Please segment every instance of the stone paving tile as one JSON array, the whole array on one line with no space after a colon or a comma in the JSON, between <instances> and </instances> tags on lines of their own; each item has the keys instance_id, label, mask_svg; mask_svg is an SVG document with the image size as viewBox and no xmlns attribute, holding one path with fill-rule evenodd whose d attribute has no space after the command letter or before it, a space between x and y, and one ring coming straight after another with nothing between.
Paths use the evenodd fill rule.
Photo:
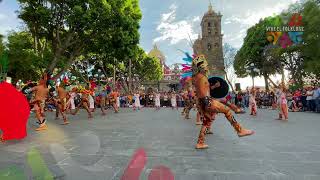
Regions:
<instances>
[{"instance_id":1,"label":"stone paving tile","mask_svg":"<svg viewBox=\"0 0 320 180\"><path fill-rule=\"evenodd\" d=\"M175 175L177 176L176 180L264 180L262 176L257 174L252 174L246 173L248 174L234 173L216 172L209 172L211 171L206 172L195 170L190 172L186 174L179 174Z\"/></svg>"},{"instance_id":2,"label":"stone paving tile","mask_svg":"<svg viewBox=\"0 0 320 180\"><path fill-rule=\"evenodd\" d=\"M282 174L295 176L296 175L306 175L311 174L316 175L320 175L320 162L311 162L293 161L292 162L286 161L288 162L280 161L271 161L267 160L262 162L264 164L268 164L272 166L276 171Z\"/></svg>"},{"instance_id":3,"label":"stone paving tile","mask_svg":"<svg viewBox=\"0 0 320 180\"><path fill-rule=\"evenodd\" d=\"M302 175L288 175L280 173L274 173L272 174L268 174L264 175L264 180L303 180L306 178Z\"/></svg>"},{"instance_id":4,"label":"stone paving tile","mask_svg":"<svg viewBox=\"0 0 320 180\"><path fill-rule=\"evenodd\" d=\"M239 139L230 125L223 116L219 115L213 125L214 134L207 137L206 141L210 145L209 149L200 151L194 149L200 127L195 125L195 120L183 120L179 112L168 109L161 109L158 113L151 109L143 109L140 113L135 113L130 109L122 109L118 115L109 110L108 115L104 117L97 111L93 120L89 121L84 111L76 116L69 116L71 122L70 126L60 126L61 121L54 120L54 113L47 113L49 130L45 132L35 132L35 120L31 118L28 125L28 136L25 140L8 142L0 145L0 169L6 168L12 165L22 168L29 179L32 177L32 173L26 162L26 153L32 148L36 148L42 155L49 169L54 175L56 179L69 180L92 180L119 180L137 148L143 148L147 155L147 163L139 179L146 180L153 167L160 165L170 168L177 180L232 180L236 179L255 180L320 180L320 167L319 114L307 113L289 113L289 122L281 122L273 120L277 115L276 111L264 110L258 110L258 117L252 118L247 114L235 116L245 127L254 129L257 133L253 136ZM306 130L303 134L297 134L302 128ZM195 112L192 111L191 117L195 118Z\"/></svg>"},{"instance_id":5,"label":"stone paving tile","mask_svg":"<svg viewBox=\"0 0 320 180\"><path fill-rule=\"evenodd\" d=\"M319 180L320 178L320 176L318 175L307 175L306 177L305 175L305 180Z\"/></svg>"}]
</instances>

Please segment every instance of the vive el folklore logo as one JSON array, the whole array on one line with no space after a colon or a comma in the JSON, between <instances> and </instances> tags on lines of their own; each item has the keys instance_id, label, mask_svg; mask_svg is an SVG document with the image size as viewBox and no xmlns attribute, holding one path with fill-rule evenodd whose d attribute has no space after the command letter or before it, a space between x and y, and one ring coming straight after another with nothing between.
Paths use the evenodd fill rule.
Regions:
<instances>
[{"instance_id":1,"label":"vive el folklore logo","mask_svg":"<svg viewBox=\"0 0 320 180\"><path fill-rule=\"evenodd\" d=\"M275 26L268 26L266 27L267 35L267 40L274 45L279 45L283 48L286 48L293 45L301 44L303 41L302 37L303 35L304 29L302 20L302 16L298 13L295 13L290 17L283 15L282 15L274 19L273 20L272 24L275 24Z\"/></svg>"}]
</instances>

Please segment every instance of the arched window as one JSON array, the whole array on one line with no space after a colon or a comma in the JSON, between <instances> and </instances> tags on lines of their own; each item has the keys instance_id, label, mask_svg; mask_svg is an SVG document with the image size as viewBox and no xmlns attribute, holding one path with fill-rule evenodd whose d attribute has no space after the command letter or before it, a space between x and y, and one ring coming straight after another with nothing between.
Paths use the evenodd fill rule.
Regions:
<instances>
[{"instance_id":1,"label":"arched window","mask_svg":"<svg viewBox=\"0 0 320 180\"><path fill-rule=\"evenodd\" d=\"M211 23L209 21L208 23L208 27L211 27Z\"/></svg>"},{"instance_id":2,"label":"arched window","mask_svg":"<svg viewBox=\"0 0 320 180\"><path fill-rule=\"evenodd\" d=\"M212 47L210 43L208 43L208 48L207 46L208 50L211 50Z\"/></svg>"}]
</instances>

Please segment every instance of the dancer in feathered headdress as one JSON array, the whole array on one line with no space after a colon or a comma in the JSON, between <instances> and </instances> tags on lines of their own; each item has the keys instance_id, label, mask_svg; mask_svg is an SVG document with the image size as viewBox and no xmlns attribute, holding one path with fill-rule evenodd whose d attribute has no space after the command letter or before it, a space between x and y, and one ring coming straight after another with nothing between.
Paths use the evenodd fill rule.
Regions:
<instances>
[{"instance_id":1,"label":"dancer in feathered headdress","mask_svg":"<svg viewBox=\"0 0 320 180\"><path fill-rule=\"evenodd\" d=\"M87 111L89 119L93 118L92 111L91 113L90 106L89 97L93 92L89 90L89 86L85 86L87 87L85 89L81 88L79 88L79 92L83 95L81 97L81 101L76 109L74 113L72 113L72 115L76 115L79 111L80 110L80 106L81 106Z\"/></svg>"},{"instance_id":2,"label":"dancer in feathered headdress","mask_svg":"<svg viewBox=\"0 0 320 180\"><path fill-rule=\"evenodd\" d=\"M198 104L198 110L203 117L203 123L199 135L198 141L196 147L198 149L204 149L209 147L205 143L205 135L208 128L210 128L213 119L216 113L224 113L226 117L236 131L239 137L242 137L254 134L254 131L245 129L236 121L229 108L217 100L216 100L209 96L211 95L213 90L218 89L221 85L219 81L214 83L215 84L210 84L207 75L209 71L208 68L208 64L204 55L200 55L192 59L192 72L193 84L195 88L197 94Z\"/></svg>"},{"instance_id":3,"label":"dancer in feathered headdress","mask_svg":"<svg viewBox=\"0 0 320 180\"><path fill-rule=\"evenodd\" d=\"M68 122L66 114L67 102L67 90L66 92L65 87L68 83L69 82L65 80L58 85L57 84L56 90L58 94L56 101L57 106L56 113L56 118L60 117L59 116L59 114L61 114L63 118L63 125L65 125L69 124L69 120Z\"/></svg>"}]
</instances>

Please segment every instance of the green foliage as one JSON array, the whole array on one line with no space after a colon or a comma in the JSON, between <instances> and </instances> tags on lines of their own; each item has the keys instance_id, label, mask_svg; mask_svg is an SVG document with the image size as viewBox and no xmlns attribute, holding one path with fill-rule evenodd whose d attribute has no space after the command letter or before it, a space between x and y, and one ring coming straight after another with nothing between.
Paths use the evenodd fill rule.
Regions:
<instances>
[{"instance_id":1,"label":"green foliage","mask_svg":"<svg viewBox=\"0 0 320 180\"><path fill-rule=\"evenodd\" d=\"M305 43L303 47L302 48L303 55L305 59L305 70L310 73L315 74L319 79L320 77L320 50L319 52L320 46L320 5L315 1L308 1L304 6L303 13L302 11L303 20L303 24L305 28L303 39Z\"/></svg>"},{"instance_id":2,"label":"green foliage","mask_svg":"<svg viewBox=\"0 0 320 180\"><path fill-rule=\"evenodd\" d=\"M133 50L134 55L132 58L132 75L137 78L141 81L156 81L162 79L162 74L163 74L161 65L158 59L157 58L149 57L142 48L141 48L137 46ZM125 64L125 68L123 69L122 74L126 77L127 77L129 70L129 64Z\"/></svg>"},{"instance_id":3,"label":"green foliage","mask_svg":"<svg viewBox=\"0 0 320 180\"><path fill-rule=\"evenodd\" d=\"M234 67L237 75L241 77L244 77L248 75L246 71L246 65L253 63L265 75L269 75L281 72L285 69L289 71L290 75L290 78L295 80L295 86L300 87L304 84L305 78L316 77L319 79L320 75L320 8L319 1L310 0L303 3L295 3L289 6L287 10L276 16L266 18L262 20L247 31L247 35L241 48L238 52L235 59ZM275 27L284 26L284 20L290 21L291 14L299 12L302 16L304 30L303 39L304 43L301 45L295 45L286 48L282 48L276 45L273 46L268 43L266 35L266 29L261 28L270 26Z\"/></svg>"},{"instance_id":4,"label":"green foliage","mask_svg":"<svg viewBox=\"0 0 320 180\"><path fill-rule=\"evenodd\" d=\"M137 61L134 65L135 69L134 73L138 75L140 80L155 81L161 80L162 79L163 71L162 67L158 59L154 57L150 57L145 54L143 54L141 58L138 59L138 63Z\"/></svg>"},{"instance_id":5,"label":"green foliage","mask_svg":"<svg viewBox=\"0 0 320 180\"><path fill-rule=\"evenodd\" d=\"M8 62L9 64L8 60L8 56L6 52L2 52L4 53L0 54L0 74L5 73L7 73L8 69Z\"/></svg>"},{"instance_id":6,"label":"green foliage","mask_svg":"<svg viewBox=\"0 0 320 180\"><path fill-rule=\"evenodd\" d=\"M5 48L3 41L3 37L0 33L0 55L4 52Z\"/></svg>"},{"instance_id":7,"label":"green foliage","mask_svg":"<svg viewBox=\"0 0 320 180\"><path fill-rule=\"evenodd\" d=\"M250 75L246 72L248 64L254 63L255 66L263 72L268 72L269 70L264 65L264 56L263 58L264 48L267 46L268 42L266 38L266 26L267 22L262 20L260 20L260 22L247 30L247 36L245 37L243 45L236 55L235 58L234 66L235 72L239 77L244 77Z\"/></svg>"},{"instance_id":8,"label":"green foliage","mask_svg":"<svg viewBox=\"0 0 320 180\"><path fill-rule=\"evenodd\" d=\"M8 44L7 44L9 59L10 59L9 64L9 70L8 75L15 80L21 79L22 80L35 80L39 78L49 63L52 58L52 53L49 47L45 49L43 58L36 54L35 50L33 48L33 40L32 35L28 32L14 32L8 35Z\"/></svg>"},{"instance_id":9,"label":"green foliage","mask_svg":"<svg viewBox=\"0 0 320 180\"><path fill-rule=\"evenodd\" d=\"M114 58L120 61L127 60L132 54L131 49L139 43L139 22L142 16L139 7L138 0L86 0L64 1L49 0L45 1L23 0L19 0L21 8L19 17L26 23L34 39L35 48L38 52L41 47L41 43L37 43L39 39L43 38L47 39L52 48L53 56L52 60L47 69L51 72L60 62L64 67L62 71L67 70L74 61L81 55L85 56L89 53L95 53L104 58L105 63L114 63Z\"/></svg>"}]
</instances>

